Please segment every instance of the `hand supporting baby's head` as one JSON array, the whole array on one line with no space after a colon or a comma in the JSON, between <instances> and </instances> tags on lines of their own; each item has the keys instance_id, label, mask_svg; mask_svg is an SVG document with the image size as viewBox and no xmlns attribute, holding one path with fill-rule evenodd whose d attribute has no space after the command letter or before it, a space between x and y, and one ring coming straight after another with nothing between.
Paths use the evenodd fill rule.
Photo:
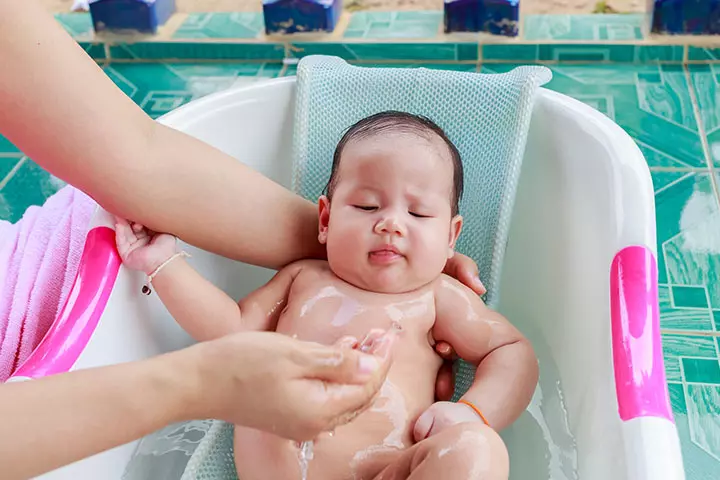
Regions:
<instances>
[{"instance_id":1,"label":"hand supporting baby's head","mask_svg":"<svg viewBox=\"0 0 720 480\"><path fill-rule=\"evenodd\" d=\"M370 116L353 125L341 139L335 152L331 176L324 196L319 199L319 240L326 245L329 264L335 274L347 282L368 290L383 293L398 293L414 290L436 279L442 272L447 260L454 254L454 247L462 227L459 204L463 188L463 168L458 150L439 127L427 118L400 112L391 111Z\"/></svg>"}]
</instances>

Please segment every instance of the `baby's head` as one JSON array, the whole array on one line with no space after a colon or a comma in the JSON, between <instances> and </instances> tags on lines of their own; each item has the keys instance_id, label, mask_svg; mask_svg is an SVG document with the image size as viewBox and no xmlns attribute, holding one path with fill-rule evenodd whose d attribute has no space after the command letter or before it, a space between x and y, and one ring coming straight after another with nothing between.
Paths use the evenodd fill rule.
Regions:
<instances>
[{"instance_id":1,"label":"baby's head","mask_svg":"<svg viewBox=\"0 0 720 480\"><path fill-rule=\"evenodd\" d=\"M463 170L459 152L440 127L427 118L400 112L389 111L370 116L350 127L338 144L334 156L332 170L325 194L319 200L319 241L326 244L329 264L334 273L346 281L363 289L384 293L397 293L415 290L437 278L454 252L454 246L463 225L458 209L463 187Z\"/></svg>"}]
</instances>

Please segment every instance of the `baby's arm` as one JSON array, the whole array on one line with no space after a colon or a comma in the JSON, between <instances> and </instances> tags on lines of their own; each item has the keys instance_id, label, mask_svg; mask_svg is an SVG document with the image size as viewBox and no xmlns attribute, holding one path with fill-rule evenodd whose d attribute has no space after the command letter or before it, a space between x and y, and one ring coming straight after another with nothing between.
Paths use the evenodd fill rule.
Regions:
<instances>
[{"instance_id":1,"label":"baby's arm","mask_svg":"<svg viewBox=\"0 0 720 480\"><path fill-rule=\"evenodd\" d=\"M499 431L513 423L521 414L530 402L538 380L538 362L530 342L503 316L487 307L476 294L453 278L443 276L436 290L436 321L433 331L434 340L450 343L461 358L477 366L474 382L462 399L470 402L480 410L491 427Z\"/></svg>"},{"instance_id":2,"label":"baby's arm","mask_svg":"<svg viewBox=\"0 0 720 480\"><path fill-rule=\"evenodd\" d=\"M228 295L203 277L180 256L174 259L161 268L153 278L152 287L175 320L194 338L199 341L209 340L235 332L250 330L263 331L274 330L294 279L307 261L294 263L281 270L269 282L253 292L237 303ZM154 271L176 252L175 238L165 234L154 234L135 224L131 226L128 222L118 219L116 230L118 249L125 265L132 269L144 271L148 275Z\"/></svg>"}]
</instances>

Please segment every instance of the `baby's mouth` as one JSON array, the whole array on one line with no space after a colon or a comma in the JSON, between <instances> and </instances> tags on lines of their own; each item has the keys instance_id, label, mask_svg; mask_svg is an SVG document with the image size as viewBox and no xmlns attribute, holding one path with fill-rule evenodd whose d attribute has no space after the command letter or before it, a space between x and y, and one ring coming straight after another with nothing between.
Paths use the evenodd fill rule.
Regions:
<instances>
[{"instance_id":1,"label":"baby's mouth","mask_svg":"<svg viewBox=\"0 0 720 480\"><path fill-rule=\"evenodd\" d=\"M369 253L369 258L373 263L386 264L391 263L404 257L403 256L398 249L392 246L388 246L378 249L374 250Z\"/></svg>"}]
</instances>

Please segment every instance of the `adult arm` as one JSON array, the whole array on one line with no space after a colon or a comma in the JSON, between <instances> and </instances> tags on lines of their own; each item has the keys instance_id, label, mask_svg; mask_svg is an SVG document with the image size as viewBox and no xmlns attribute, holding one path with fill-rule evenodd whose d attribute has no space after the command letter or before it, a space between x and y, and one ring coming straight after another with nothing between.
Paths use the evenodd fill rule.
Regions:
<instances>
[{"instance_id":1,"label":"adult arm","mask_svg":"<svg viewBox=\"0 0 720 480\"><path fill-rule=\"evenodd\" d=\"M367 407L383 382L390 364L392 337L373 343L373 357L354 350L336 348L295 340L276 333L252 332L231 335L147 360L68 373L25 382L0 384L0 461L4 480L26 479L108 449L137 439L171 423L200 418L218 418L229 422L267 431L295 440L308 440L345 422Z\"/></svg>"},{"instance_id":2,"label":"adult arm","mask_svg":"<svg viewBox=\"0 0 720 480\"><path fill-rule=\"evenodd\" d=\"M317 241L318 227L316 206L211 146L152 120L105 75L99 67L36 0L11 1L0 0L0 132L43 168L91 196L109 212L145 225L155 231L170 233L193 245L236 260L277 269L302 258L325 258L324 247ZM445 271L480 294L484 292L475 263L464 255L454 255Z\"/></svg>"},{"instance_id":3,"label":"adult arm","mask_svg":"<svg viewBox=\"0 0 720 480\"><path fill-rule=\"evenodd\" d=\"M116 86L36 0L11 1L0 0L0 127L0 132L37 163L53 174L87 193L108 211L143 224L156 231L171 233L189 243L224 256L267 267L278 268L298 259L324 256L324 251L317 241L317 214L315 206L238 161L203 142L154 121Z\"/></svg>"}]
</instances>

